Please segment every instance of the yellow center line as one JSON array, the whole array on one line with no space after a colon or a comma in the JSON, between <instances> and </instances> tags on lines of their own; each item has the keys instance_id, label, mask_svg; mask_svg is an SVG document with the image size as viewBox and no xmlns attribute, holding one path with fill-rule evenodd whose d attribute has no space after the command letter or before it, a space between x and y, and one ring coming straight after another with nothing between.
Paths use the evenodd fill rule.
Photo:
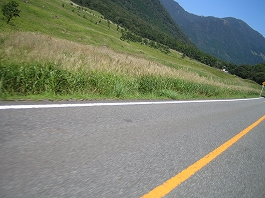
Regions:
<instances>
[{"instance_id":1,"label":"yellow center line","mask_svg":"<svg viewBox=\"0 0 265 198\"><path fill-rule=\"evenodd\" d=\"M249 132L255 127L259 124L265 119L265 115L232 138L211 152L190 166L170 179L163 183L162 185L158 186L148 193L142 196L142 198L160 198L165 196L166 195L179 185L190 177L209 163L226 150L230 147L236 142Z\"/></svg>"}]
</instances>

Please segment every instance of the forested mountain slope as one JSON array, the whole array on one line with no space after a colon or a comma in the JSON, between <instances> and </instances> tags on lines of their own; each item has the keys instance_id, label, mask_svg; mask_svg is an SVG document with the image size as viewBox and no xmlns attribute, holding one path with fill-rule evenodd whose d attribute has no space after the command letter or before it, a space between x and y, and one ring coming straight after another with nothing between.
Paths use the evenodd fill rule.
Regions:
<instances>
[{"instance_id":1,"label":"forested mountain slope","mask_svg":"<svg viewBox=\"0 0 265 198\"><path fill-rule=\"evenodd\" d=\"M188 38L177 25L175 22L167 12L159 0L72 0L77 4L88 7L101 13L104 17L125 28L126 28L140 36L167 45L174 43L184 43L191 44L191 42Z\"/></svg>"},{"instance_id":2,"label":"forested mountain slope","mask_svg":"<svg viewBox=\"0 0 265 198\"><path fill-rule=\"evenodd\" d=\"M217 57L223 60L231 62L237 64L255 64L265 62L265 38L261 34L254 30L249 26L244 21L230 17L225 18L207 17L199 16L189 13L182 8L178 3L173 0L160 0L160 1L176 22L185 33L192 41L197 47L205 52Z\"/></svg>"}]
</instances>

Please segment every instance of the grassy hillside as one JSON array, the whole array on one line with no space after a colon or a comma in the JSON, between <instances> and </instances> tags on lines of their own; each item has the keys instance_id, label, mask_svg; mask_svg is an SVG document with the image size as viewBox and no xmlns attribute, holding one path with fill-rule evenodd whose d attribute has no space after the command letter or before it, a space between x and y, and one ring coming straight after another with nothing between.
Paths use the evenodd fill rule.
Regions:
<instances>
[{"instance_id":1,"label":"grassy hillside","mask_svg":"<svg viewBox=\"0 0 265 198\"><path fill-rule=\"evenodd\" d=\"M186 36L174 21L161 4L159 0L128 0L124 1L118 0L72 0L78 4L85 6L95 10L103 14L105 18L111 20L125 28L130 30L140 36L151 39L164 44L167 45L170 43L183 43L192 44L188 37Z\"/></svg>"},{"instance_id":2,"label":"grassy hillside","mask_svg":"<svg viewBox=\"0 0 265 198\"><path fill-rule=\"evenodd\" d=\"M67 0L36 0L32 1L18 1L21 12L19 17L12 20L8 25L0 14L0 95L1 99L19 98L36 98L65 99L74 98L78 99L99 98L170 98L174 99L185 98L215 98L254 97L259 95L260 86L250 81L246 81L190 59L177 52L172 50L169 54L165 54L160 51L138 43L128 42L120 40L121 28L109 21L105 20L102 15L92 10L78 6ZM0 6L9 1L0 0Z\"/></svg>"}]
</instances>

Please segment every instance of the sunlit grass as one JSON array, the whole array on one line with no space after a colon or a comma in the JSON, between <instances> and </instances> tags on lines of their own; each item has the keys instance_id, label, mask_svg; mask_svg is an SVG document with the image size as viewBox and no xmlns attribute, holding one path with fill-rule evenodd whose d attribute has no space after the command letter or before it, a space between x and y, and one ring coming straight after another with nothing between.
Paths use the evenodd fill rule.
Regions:
<instances>
[{"instance_id":1,"label":"sunlit grass","mask_svg":"<svg viewBox=\"0 0 265 198\"><path fill-rule=\"evenodd\" d=\"M44 1L36 0L28 3L20 2L22 12L21 17L14 20L14 25L8 25L0 18L0 34L1 98L8 98L26 97L39 95L52 98L56 96L62 98L72 97L83 98L105 97L109 98L170 98L174 99L183 98L203 98L247 97L259 95L259 88L256 84L225 73L188 58L182 58L180 53L173 51L169 54L164 54L159 51L143 45L125 42L120 40L120 32L116 30L117 26L111 23L109 30L106 22L100 14L88 9L79 9L75 6L70 5L70 1L66 0ZM37 85L43 88L37 89ZM30 74L36 73L35 77ZM99 20L102 22L96 24ZM45 74L39 71L47 72Z\"/></svg>"},{"instance_id":2,"label":"sunlit grass","mask_svg":"<svg viewBox=\"0 0 265 198\"><path fill-rule=\"evenodd\" d=\"M157 98L169 98L174 99L185 98L203 98L216 97L220 98L243 95L255 95L255 92L248 91L234 90L219 87L207 84L199 84L168 76L157 76L148 74L139 76L129 76L122 74L113 73L109 72L93 71L78 69L74 71L69 71L51 63L47 63L43 65L38 63L22 64L17 64L3 63L0 64L0 74L1 78L0 85L0 95L2 98L11 97L35 95L56 96L60 97L69 96L74 97L82 95L85 96L94 95L109 98L128 98L132 97L137 98L143 98L148 95Z\"/></svg>"}]
</instances>

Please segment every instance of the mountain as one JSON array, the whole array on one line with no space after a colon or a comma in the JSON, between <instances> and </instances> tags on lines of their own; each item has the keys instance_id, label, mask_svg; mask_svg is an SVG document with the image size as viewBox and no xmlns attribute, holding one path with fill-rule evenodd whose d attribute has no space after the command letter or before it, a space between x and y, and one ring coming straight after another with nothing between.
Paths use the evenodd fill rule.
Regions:
<instances>
[{"instance_id":1,"label":"mountain","mask_svg":"<svg viewBox=\"0 0 265 198\"><path fill-rule=\"evenodd\" d=\"M84 6L88 7L99 12L107 19L133 32L142 37L167 45L170 43L178 42L185 43L192 45L191 41L189 39L182 31L175 22L162 5L159 0L73 0L73 2L78 4Z\"/></svg>"},{"instance_id":2,"label":"mountain","mask_svg":"<svg viewBox=\"0 0 265 198\"><path fill-rule=\"evenodd\" d=\"M210 54L223 60L237 64L255 64L265 62L265 38L261 34L254 30L247 24L244 21L230 17L224 18L208 17L198 16L190 13L184 10L178 3L173 0L160 0L160 1L178 25L197 47L205 52Z\"/></svg>"},{"instance_id":3,"label":"mountain","mask_svg":"<svg viewBox=\"0 0 265 198\"><path fill-rule=\"evenodd\" d=\"M105 19L109 20L124 28L123 34L121 38L124 40L141 42L145 44L149 41L145 39L149 39L151 47L158 48L161 46L165 48L165 53L168 53L167 47L177 51L190 58L213 67L221 68L227 63L222 63L215 57L202 51L193 44L191 40L187 37L164 7L159 0L73 0L74 3L97 11L103 15ZM130 33L134 33L134 35Z\"/></svg>"}]
</instances>

